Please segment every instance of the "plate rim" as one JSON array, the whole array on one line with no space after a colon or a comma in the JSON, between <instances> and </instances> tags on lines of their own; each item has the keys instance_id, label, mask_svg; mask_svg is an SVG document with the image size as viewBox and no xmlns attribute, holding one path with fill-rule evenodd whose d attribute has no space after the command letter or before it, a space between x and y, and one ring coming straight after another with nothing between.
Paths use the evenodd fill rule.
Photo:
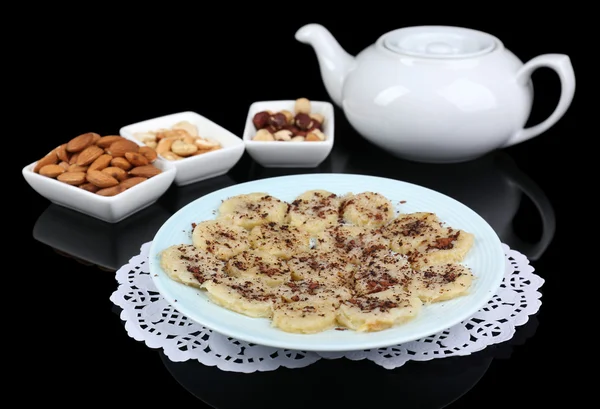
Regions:
<instances>
[{"instance_id":1,"label":"plate rim","mask_svg":"<svg viewBox=\"0 0 600 409\"><path fill-rule=\"evenodd\" d=\"M468 309L468 313L445 322L445 326L449 328L467 319L475 314L492 299L503 281L505 268L505 257L500 238L488 222L474 210L465 204L439 191L413 183L391 178L361 174L331 172L333 173L305 173L277 176L247 181L216 190L199 197L182 207L174 213L163 223L154 236L149 249L148 261L150 277L157 290L173 309L197 324L228 337L258 345L282 349L319 352L339 352L365 350L389 347L414 341L438 333L427 331L417 332L408 339L404 339L399 342L387 340L367 343L357 348L349 348L341 343L318 348L309 345L301 346L297 342L279 341L275 339L266 338L247 332L240 334L234 330L230 331L218 325L207 325L193 318L194 314L184 313L188 308L177 308L177 300L164 290L158 276L153 269L158 269L162 274L166 275L156 260L157 251L156 247L157 239L163 231L187 209L196 206L198 202L206 197L234 187L241 187L269 181L299 177L356 177L383 180L402 184L428 191L433 194L442 196L468 211L484 225L489 231L502 260L502 265L497 268L502 272L497 273L490 288L481 299L479 304L475 304ZM305 336L318 335L319 334L292 334ZM224 307L219 307L229 311Z\"/></svg>"}]
</instances>

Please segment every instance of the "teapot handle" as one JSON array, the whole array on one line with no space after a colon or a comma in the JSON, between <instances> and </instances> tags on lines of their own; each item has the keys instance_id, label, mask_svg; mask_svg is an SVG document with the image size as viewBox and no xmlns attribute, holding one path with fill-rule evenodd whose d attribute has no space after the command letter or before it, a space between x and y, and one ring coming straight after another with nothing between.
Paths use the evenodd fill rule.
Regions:
<instances>
[{"instance_id":1,"label":"teapot handle","mask_svg":"<svg viewBox=\"0 0 600 409\"><path fill-rule=\"evenodd\" d=\"M565 113L569 107L573 98L575 90L575 79L574 72L569 56L562 54L546 54L533 58L521 67L516 76L517 83L523 86L527 86L531 79L531 74L537 69L543 67L551 68L558 74L561 84L561 94L557 105L553 113L544 121L534 126L517 131L505 144L503 148L508 147L523 142L541 134L554 125Z\"/></svg>"},{"instance_id":2,"label":"teapot handle","mask_svg":"<svg viewBox=\"0 0 600 409\"><path fill-rule=\"evenodd\" d=\"M509 177L510 182L519 188L533 203L537 209L541 218L542 224L542 233L541 237L537 243L528 243L518 237L514 233L510 238L510 244L517 250L523 253L531 260L538 260L553 240L556 229L556 222L555 213L552 205L548 198L540 187L531 179L516 168L513 162L509 162L504 159L504 168L506 173Z\"/></svg>"}]
</instances>

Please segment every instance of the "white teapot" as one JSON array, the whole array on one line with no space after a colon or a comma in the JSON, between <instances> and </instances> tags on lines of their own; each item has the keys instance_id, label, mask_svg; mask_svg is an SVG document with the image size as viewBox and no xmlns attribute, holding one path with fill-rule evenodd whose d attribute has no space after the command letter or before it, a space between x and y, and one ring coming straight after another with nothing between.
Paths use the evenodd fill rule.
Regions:
<instances>
[{"instance_id":1,"label":"white teapot","mask_svg":"<svg viewBox=\"0 0 600 409\"><path fill-rule=\"evenodd\" d=\"M297 31L295 36L298 41L312 45L317 55L324 84L331 98L344 112L349 122L359 134L374 144L399 157L419 162L450 163L471 160L490 152L528 140L546 131L562 117L570 105L575 91L575 76L569 57L563 54L546 54L534 58L525 64L504 46L498 38L483 32L465 28L445 26L420 26L397 29L384 34L373 44L354 57L345 51L326 28L317 24L308 24ZM533 71L541 67L548 67L556 71L561 81L561 95L555 111L544 121L532 127L524 128L533 104L533 88L530 77Z\"/></svg>"}]
</instances>

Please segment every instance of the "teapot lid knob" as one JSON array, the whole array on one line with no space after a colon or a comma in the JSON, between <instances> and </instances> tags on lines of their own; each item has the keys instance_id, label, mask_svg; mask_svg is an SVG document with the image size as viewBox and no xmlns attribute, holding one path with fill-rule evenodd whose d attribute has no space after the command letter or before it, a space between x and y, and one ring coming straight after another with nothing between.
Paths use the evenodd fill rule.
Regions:
<instances>
[{"instance_id":1,"label":"teapot lid knob","mask_svg":"<svg viewBox=\"0 0 600 409\"><path fill-rule=\"evenodd\" d=\"M479 31L461 27L441 26L414 26L392 31L384 35L382 39L383 46L387 49L396 53L418 57L431 58L469 58L484 55L494 50L501 42L492 35Z\"/></svg>"}]
</instances>

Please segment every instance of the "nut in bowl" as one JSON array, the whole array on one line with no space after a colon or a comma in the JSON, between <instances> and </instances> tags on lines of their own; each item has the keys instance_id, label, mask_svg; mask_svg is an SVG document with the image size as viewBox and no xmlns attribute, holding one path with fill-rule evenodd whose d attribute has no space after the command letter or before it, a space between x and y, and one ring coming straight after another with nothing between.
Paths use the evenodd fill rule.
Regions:
<instances>
[{"instance_id":1,"label":"nut in bowl","mask_svg":"<svg viewBox=\"0 0 600 409\"><path fill-rule=\"evenodd\" d=\"M310 168L318 166L327 158L333 148L334 138L334 113L332 104L320 101L311 101L305 98L294 100L266 101L256 102L251 105L247 116L243 138L247 151L252 158L264 167L301 168Z\"/></svg>"},{"instance_id":2,"label":"nut in bowl","mask_svg":"<svg viewBox=\"0 0 600 409\"><path fill-rule=\"evenodd\" d=\"M110 223L115 223L152 204L168 189L175 177L175 168L165 160L158 159L154 151L140 146L118 135L110 135L102 136L92 131L77 136L53 149L41 159L23 168L23 176L33 189L52 202Z\"/></svg>"},{"instance_id":3,"label":"nut in bowl","mask_svg":"<svg viewBox=\"0 0 600 409\"><path fill-rule=\"evenodd\" d=\"M239 161L244 151L244 145L243 140L219 125L196 113L188 111L164 116L140 122L123 127L120 131L120 135L140 145L154 149L158 156L170 162L176 169L175 182L179 187L225 174Z\"/></svg>"}]
</instances>

